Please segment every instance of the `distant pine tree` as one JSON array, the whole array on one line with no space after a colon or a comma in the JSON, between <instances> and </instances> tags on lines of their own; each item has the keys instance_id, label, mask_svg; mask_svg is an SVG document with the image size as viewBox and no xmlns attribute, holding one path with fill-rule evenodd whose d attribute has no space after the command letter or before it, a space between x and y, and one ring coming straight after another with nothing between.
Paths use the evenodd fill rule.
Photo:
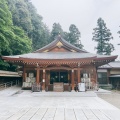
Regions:
<instances>
[{"instance_id":1,"label":"distant pine tree","mask_svg":"<svg viewBox=\"0 0 120 120\"><path fill-rule=\"evenodd\" d=\"M109 29L107 29L106 25L103 19L101 18L99 18L97 22L97 27L93 29L94 31L93 36L94 34L93 39L94 41L98 42L97 47L94 49L97 49L97 53L99 54L110 55L112 51L113 53L114 49L114 48L113 44L109 43L110 40L113 39L112 35Z\"/></svg>"},{"instance_id":2,"label":"distant pine tree","mask_svg":"<svg viewBox=\"0 0 120 120\"><path fill-rule=\"evenodd\" d=\"M64 37L64 33L62 28L60 24L58 23L54 23L52 27L51 36L51 41L55 40L55 39L60 33L61 37Z\"/></svg>"},{"instance_id":3,"label":"distant pine tree","mask_svg":"<svg viewBox=\"0 0 120 120\"><path fill-rule=\"evenodd\" d=\"M113 44L109 43L110 40L113 39L112 35L109 29L107 29L106 25L103 19L101 18L99 18L97 22L97 27L93 29L94 31L93 36L94 34L93 39L94 41L98 42L97 47L94 49L97 49L97 53L100 54L106 55L110 55L112 51L113 52L114 51L114 47Z\"/></svg>"},{"instance_id":4,"label":"distant pine tree","mask_svg":"<svg viewBox=\"0 0 120 120\"><path fill-rule=\"evenodd\" d=\"M120 31L116 32L119 34L120 34ZM120 45L120 43L117 44ZM120 36L119 35L119 37L120 37Z\"/></svg>"},{"instance_id":5,"label":"distant pine tree","mask_svg":"<svg viewBox=\"0 0 120 120\"><path fill-rule=\"evenodd\" d=\"M73 24L71 24L69 28L69 32L70 30L68 37L69 35L69 41L70 43L75 45L75 46L80 48L81 50L83 47L83 45L82 45L80 40L81 34L78 28Z\"/></svg>"}]
</instances>

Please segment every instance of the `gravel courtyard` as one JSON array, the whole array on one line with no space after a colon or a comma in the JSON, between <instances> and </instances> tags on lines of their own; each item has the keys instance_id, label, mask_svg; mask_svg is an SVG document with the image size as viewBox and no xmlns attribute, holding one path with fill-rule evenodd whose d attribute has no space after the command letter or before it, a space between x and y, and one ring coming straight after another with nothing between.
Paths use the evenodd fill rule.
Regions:
<instances>
[{"instance_id":1,"label":"gravel courtyard","mask_svg":"<svg viewBox=\"0 0 120 120\"><path fill-rule=\"evenodd\" d=\"M111 93L109 94L98 94L98 98L99 97L103 99L113 105L120 109L120 91L111 91Z\"/></svg>"},{"instance_id":2,"label":"gravel courtyard","mask_svg":"<svg viewBox=\"0 0 120 120\"><path fill-rule=\"evenodd\" d=\"M18 88L12 88L1 91L0 92L0 120L120 120L120 110L117 108L98 97L97 96L95 92L89 91L84 93L82 92L65 92L61 93L49 92L45 92L33 93L30 91L22 91Z\"/></svg>"}]
</instances>

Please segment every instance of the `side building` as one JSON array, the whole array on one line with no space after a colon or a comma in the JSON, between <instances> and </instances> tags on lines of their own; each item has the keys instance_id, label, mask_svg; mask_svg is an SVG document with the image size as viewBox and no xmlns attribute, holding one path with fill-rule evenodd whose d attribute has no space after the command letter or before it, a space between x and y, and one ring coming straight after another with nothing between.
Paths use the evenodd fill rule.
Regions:
<instances>
[{"instance_id":1,"label":"side building","mask_svg":"<svg viewBox=\"0 0 120 120\"><path fill-rule=\"evenodd\" d=\"M0 89L1 89L11 86L20 84L18 85L21 85L22 81L22 77L20 73L19 75L18 72L7 71L1 70L0 71Z\"/></svg>"},{"instance_id":2,"label":"side building","mask_svg":"<svg viewBox=\"0 0 120 120\"><path fill-rule=\"evenodd\" d=\"M101 87L103 87L108 88L106 87L111 88L120 88L120 61L113 61L115 62L111 62L107 64L100 66L97 71L98 73L98 81Z\"/></svg>"}]
</instances>

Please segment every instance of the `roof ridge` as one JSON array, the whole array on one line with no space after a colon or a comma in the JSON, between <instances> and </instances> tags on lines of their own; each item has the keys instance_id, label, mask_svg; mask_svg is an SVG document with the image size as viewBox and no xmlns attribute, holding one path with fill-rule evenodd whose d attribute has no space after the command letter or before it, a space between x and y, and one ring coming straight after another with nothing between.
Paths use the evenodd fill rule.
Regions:
<instances>
[{"instance_id":1,"label":"roof ridge","mask_svg":"<svg viewBox=\"0 0 120 120\"><path fill-rule=\"evenodd\" d=\"M63 38L61 36L61 40L66 43L75 48L80 50L84 52L88 52L86 50L82 49L79 48L73 45L67 41Z\"/></svg>"},{"instance_id":2,"label":"roof ridge","mask_svg":"<svg viewBox=\"0 0 120 120\"><path fill-rule=\"evenodd\" d=\"M51 45L52 44L57 43L55 42L59 40L56 39L54 40L43 47L39 49L38 48L35 52L34 50L33 53L43 49Z\"/></svg>"},{"instance_id":3,"label":"roof ridge","mask_svg":"<svg viewBox=\"0 0 120 120\"><path fill-rule=\"evenodd\" d=\"M61 35L58 35L55 40L52 41L52 42L45 46L35 51L33 51L33 53L40 52L41 50L41 52L46 49L53 46L59 41L61 42L66 46L70 48L72 48L76 50L78 52L83 52L88 53L86 50L82 49L79 48L71 44L60 36Z\"/></svg>"}]
</instances>

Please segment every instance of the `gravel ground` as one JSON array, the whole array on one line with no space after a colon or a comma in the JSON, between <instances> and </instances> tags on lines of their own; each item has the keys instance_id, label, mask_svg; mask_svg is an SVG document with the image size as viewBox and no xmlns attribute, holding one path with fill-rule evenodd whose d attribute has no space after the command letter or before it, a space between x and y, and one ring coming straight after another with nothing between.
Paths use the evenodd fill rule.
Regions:
<instances>
[{"instance_id":1,"label":"gravel ground","mask_svg":"<svg viewBox=\"0 0 120 120\"><path fill-rule=\"evenodd\" d=\"M111 92L111 93L104 94L100 93L102 94L97 94L98 96L99 97L113 105L120 109L120 91L116 91L114 90L112 91Z\"/></svg>"}]
</instances>

